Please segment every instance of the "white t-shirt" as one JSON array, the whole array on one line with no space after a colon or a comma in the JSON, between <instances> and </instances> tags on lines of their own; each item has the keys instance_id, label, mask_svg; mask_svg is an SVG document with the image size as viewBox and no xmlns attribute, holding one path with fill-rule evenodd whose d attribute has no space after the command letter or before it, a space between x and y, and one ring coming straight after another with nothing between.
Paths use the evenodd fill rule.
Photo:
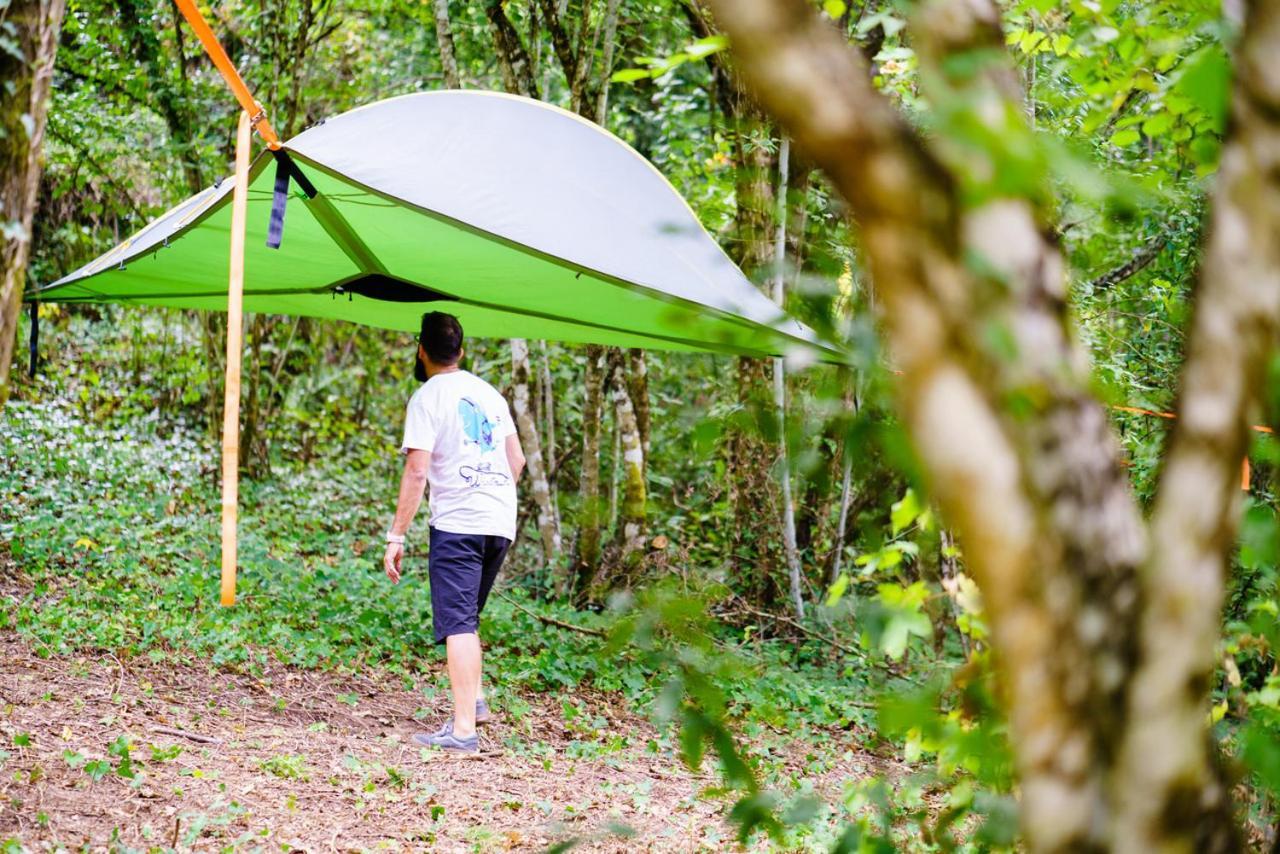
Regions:
<instances>
[{"instance_id":1,"label":"white t-shirt","mask_svg":"<svg viewBox=\"0 0 1280 854\"><path fill-rule=\"evenodd\" d=\"M415 448L432 453L428 471L430 526L449 533L496 535L515 540L517 492L505 448L505 439L517 431L506 401L496 389L469 372L461 370L434 375L415 392L408 403L402 453Z\"/></svg>"}]
</instances>

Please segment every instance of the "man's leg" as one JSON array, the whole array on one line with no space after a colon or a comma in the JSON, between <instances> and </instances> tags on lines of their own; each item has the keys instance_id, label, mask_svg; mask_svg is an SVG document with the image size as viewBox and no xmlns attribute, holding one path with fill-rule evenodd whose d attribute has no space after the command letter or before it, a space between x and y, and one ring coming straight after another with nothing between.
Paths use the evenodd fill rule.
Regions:
<instances>
[{"instance_id":1,"label":"man's leg","mask_svg":"<svg viewBox=\"0 0 1280 854\"><path fill-rule=\"evenodd\" d=\"M463 738L468 738L475 734L475 709L481 680L482 654L478 635L474 633L449 635L446 641L447 669L455 705L453 724L453 734Z\"/></svg>"}]
</instances>

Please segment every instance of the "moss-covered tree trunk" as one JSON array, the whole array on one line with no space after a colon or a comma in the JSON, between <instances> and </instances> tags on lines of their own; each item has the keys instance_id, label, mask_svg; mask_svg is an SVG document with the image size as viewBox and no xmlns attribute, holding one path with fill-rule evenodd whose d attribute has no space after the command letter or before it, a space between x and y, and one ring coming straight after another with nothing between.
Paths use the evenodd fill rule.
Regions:
<instances>
[{"instance_id":1,"label":"moss-covered tree trunk","mask_svg":"<svg viewBox=\"0 0 1280 854\"><path fill-rule=\"evenodd\" d=\"M10 371L31 243L32 226L39 182L46 115L58 39L66 4L65 0L12 0L0 15L12 47L0 51L0 141L0 408L8 400Z\"/></svg>"},{"instance_id":2,"label":"moss-covered tree trunk","mask_svg":"<svg viewBox=\"0 0 1280 854\"><path fill-rule=\"evenodd\" d=\"M552 502L545 461L530 395L530 365L528 342L523 339L510 339L513 375L513 410L527 463L532 495L538 510L537 520L544 558L551 568L557 567L561 549L561 534Z\"/></svg>"},{"instance_id":3,"label":"moss-covered tree trunk","mask_svg":"<svg viewBox=\"0 0 1280 854\"><path fill-rule=\"evenodd\" d=\"M634 573L643 555L645 539L647 489L645 479L645 456L634 407L628 387L624 370L620 360L614 363L612 382L616 421L622 448L622 467L623 481L616 537L620 552L620 563L624 571L624 580L628 583L634 580Z\"/></svg>"},{"instance_id":4,"label":"moss-covered tree trunk","mask_svg":"<svg viewBox=\"0 0 1280 854\"><path fill-rule=\"evenodd\" d=\"M580 498L577 545L574 563L574 599L584 603L600 568L602 527L602 499L600 477L600 450L604 411L603 405L606 363L606 347L590 344L585 351L584 402L581 417L583 441L579 488Z\"/></svg>"}]
</instances>

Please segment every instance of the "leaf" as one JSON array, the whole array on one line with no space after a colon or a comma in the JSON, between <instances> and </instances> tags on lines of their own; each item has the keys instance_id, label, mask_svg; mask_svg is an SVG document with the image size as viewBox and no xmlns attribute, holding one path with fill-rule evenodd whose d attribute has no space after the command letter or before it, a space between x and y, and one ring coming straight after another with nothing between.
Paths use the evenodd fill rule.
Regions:
<instances>
[{"instance_id":1,"label":"leaf","mask_svg":"<svg viewBox=\"0 0 1280 854\"><path fill-rule=\"evenodd\" d=\"M891 520L892 532L895 536L915 522L923 509L913 489L908 488L902 499L892 505L891 514Z\"/></svg>"},{"instance_id":2,"label":"leaf","mask_svg":"<svg viewBox=\"0 0 1280 854\"><path fill-rule=\"evenodd\" d=\"M1174 85L1174 91L1188 98L1210 117L1215 131L1220 132L1225 127L1231 71L1229 62L1221 45L1214 44L1201 49L1186 61L1184 70Z\"/></svg>"},{"instance_id":3,"label":"leaf","mask_svg":"<svg viewBox=\"0 0 1280 854\"><path fill-rule=\"evenodd\" d=\"M847 574L842 572L830 588L826 602L827 607L834 607L842 599L850 584L850 578Z\"/></svg>"},{"instance_id":4,"label":"leaf","mask_svg":"<svg viewBox=\"0 0 1280 854\"><path fill-rule=\"evenodd\" d=\"M99 759L86 763L83 770L96 782L99 781L112 772L112 765L105 759Z\"/></svg>"},{"instance_id":5,"label":"leaf","mask_svg":"<svg viewBox=\"0 0 1280 854\"><path fill-rule=\"evenodd\" d=\"M848 8L846 3L842 0L824 0L823 5L824 12L832 19L836 20L842 17Z\"/></svg>"},{"instance_id":6,"label":"leaf","mask_svg":"<svg viewBox=\"0 0 1280 854\"><path fill-rule=\"evenodd\" d=\"M1132 128L1126 128L1113 134L1109 140L1110 145L1122 148L1137 142L1141 137L1140 132Z\"/></svg>"},{"instance_id":7,"label":"leaf","mask_svg":"<svg viewBox=\"0 0 1280 854\"><path fill-rule=\"evenodd\" d=\"M1142 126L1142 132L1150 137L1157 137L1163 135L1172 127L1173 119L1169 113L1161 112L1147 119Z\"/></svg>"},{"instance_id":8,"label":"leaf","mask_svg":"<svg viewBox=\"0 0 1280 854\"><path fill-rule=\"evenodd\" d=\"M611 82L624 83L629 83L644 79L648 79L652 77L652 73L648 69L632 68L618 70L610 78Z\"/></svg>"},{"instance_id":9,"label":"leaf","mask_svg":"<svg viewBox=\"0 0 1280 854\"><path fill-rule=\"evenodd\" d=\"M685 48L683 52L689 59L699 59L724 50L729 46L728 37L722 34L716 34L698 40Z\"/></svg>"}]
</instances>

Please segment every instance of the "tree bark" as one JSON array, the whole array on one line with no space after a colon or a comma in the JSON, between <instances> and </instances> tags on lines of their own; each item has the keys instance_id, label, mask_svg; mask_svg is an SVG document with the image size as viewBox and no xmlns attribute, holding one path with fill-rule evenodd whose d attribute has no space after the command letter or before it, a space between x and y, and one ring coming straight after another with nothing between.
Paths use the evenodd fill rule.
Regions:
<instances>
[{"instance_id":1,"label":"tree bark","mask_svg":"<svg viewBox=\"0 0 1280 854\"><path fill-rule=\"evenodd\" d=\"M580 480L580 509L574 577L574 599L580 603L585 601L600 566L601 548L601 523L600 450L603 414L603 396L605 376L605 348L600 345L588 345L585 352L586 362L584 381L585 392L582 419L583 445Z\"/></svg>"},{"instance_id":2,"label":"tree bark","mask_svg":"<svg viewBox=\"0 0 1280 854\"><path fill-rule=\"evenodd\" d=\"M37 200L47 109L59 33L66 6L65 0L13 0L2 19L23 58L19 59L8 50L0 53L0 136L0 409L7 401L10 393L9 377L31 246L32 224Z\"/></svg>"},{"instance_id":3,"label":"tree bark","mask_svg":"<svg viewBox=\"0 0 1280 854\"><path fill-rule=\"evenodd\" d=\"M1239 849L1228 795L1205 724L1217 652L1224 584L1237 531L1240 507L1239 470L1249 442L1251 417L1259 411L1269 357L1277 343L1280 301L1280 79L1274 71L1280 51L1280 0L1259 0L1250 4L1237 57L1229 137L1223 149L1181 381L1180 403L1152 514L1151 553L1142 573L1142 611L1137 668L1129 690L1129 719L1137 723L1126 730L1114 789L1118 796L1116 847L1149 851L1223 851Z\"/></svg>"},{"instance_id":4,"label":"tree bark","mask_svg":"<svg viewBox=\"0 0 1280 854\"><path fill-rule=\"evenodd\" d=\"M650 455L650 437L651 417L649 393L647 361L644 349L632 348L627 351L627 381L629 394L635 410L635 415L646 466Z\"/></svg>"},{"instance_id":5,"label":"tree bark","mask_svg":"<svg viewBox=\"0 0 1280 854\"><path fill-rule=\"evenodd\" d=\"M554 385L550 368L550 352L546 341L540 342L541 359L539 365L539 407L543 416L543 433L551 507L555 516L556 529L562 531L558 499L557 462L559 458L557 450L557 428L555 414L555 396Z\"/></svg>"},{"instance_id":6,"label":"tree bark","mask_svg":"<svg viewBox=\"0 0 1280 854\"><path fill-rule=\"evenodd\" d=\"M490 22L500 71L506 91L536 99L540 97L534 73L533 65L516 29L506 14L502 0L486 0L485 11Z\"/></svg>"},{"instance_id":7,"label":"tree bark","mask_svg":"<svg viewBox=\"0 0 1280 854\"><path fill-rule=\"evenodd\" d=\"M449 89L461 89L461 82L454 49L454 40L449 17L448 0L433 0L434 8L434 18L443 77L445 87Z\"/></svg>"},{"instance_id":8,"label":"tree bark","mask_svg":"<svg viewBox=\"0 0 1280 854\"><path fill-rule=\"evenodd\" d=\"M784 550L787 562L791 600L798 619L803 619L805 614L802 586L800 559L797 544L795 515L787 441L785 357L776 357L773 361L774 402L779 431L778 452ZM785 302L785 265L786 257L787 187L789 163L790 141L784 135L779 146L778 165L778 186L776 194L776 232L774 254L773 300L781 307Z\"/></svg>"},{"instance_id":9,"label":"tree bark","mask_svg":"<svg viewBox=\"0 0 1280 854\"><path fill-rule=\"evenodd\" d=\"M552 505L546 466L534 415L530 403L530 368L528 344L524 339L510 339L513 371L513 408L522 445L526 456L532 494L538 509L538 526L544 557L549 567L556 568L561 550L561 536L555 511Z\"/></svg>"},{"instance_id":10,"label":"tree bark","mask_svg":"<svg viewBox=\"0 0 1280 854\"><path fill-rule=\"evenodd\" d=\"M617 538L621 551L621 564L627 571L627 581L633 580L633 573L643 555L645 542L646 504L647 499L644 469L644 452L633 406L621 362L615 362L612 386L617 424L622 450L623 483L619 514Z\"/></svg>"},{"instance_id":11,"label":"tree bark","mask_svg":"<svg viewBox=\"0 0 1280 854\"><path fill-rule=\"evenodd\" d=\"M602 65L595 106L595 120L604 127L608 127L608 116L607 111L609 90L613 68L619 6L621 0L608 0L605 11Z\"/></svg>"}]
</instances>

